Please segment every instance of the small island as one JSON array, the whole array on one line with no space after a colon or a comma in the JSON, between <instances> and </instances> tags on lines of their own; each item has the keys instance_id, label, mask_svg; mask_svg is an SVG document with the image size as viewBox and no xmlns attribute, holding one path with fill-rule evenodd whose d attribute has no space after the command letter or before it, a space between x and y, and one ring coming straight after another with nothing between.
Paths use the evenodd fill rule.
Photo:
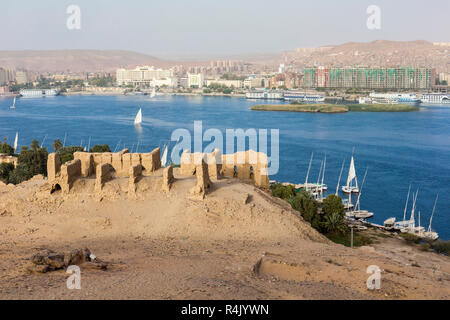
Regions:
<instances>
[{"instance_id":1,"label":"small island","mask_svg":"<svg viewBox=\"0 0 450 320\"><path fill-rule=\"evenodd\" d=\"M357 112L405 112L418 111L419 108L411 105L403 104L350 104L346 105L324 104L294 104L272 105L256 105L251 107L251 110L262 111L275 111L298 112L321 113L336 113Z\"/></svg>"}]
</instances>

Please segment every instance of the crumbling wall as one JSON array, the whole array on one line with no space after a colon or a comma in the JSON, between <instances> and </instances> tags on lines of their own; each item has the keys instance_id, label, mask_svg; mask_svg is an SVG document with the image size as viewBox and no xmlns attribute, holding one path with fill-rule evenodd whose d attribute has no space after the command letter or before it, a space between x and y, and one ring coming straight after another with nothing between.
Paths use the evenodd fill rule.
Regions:
<instances>
[{"instance_id":1,"label":"crumbling wall","mask_svg":"<svg viewBox=\"0 0 450 320\"><path fill-rule=\"evenodd\" d=\"M196 167L201 164L201 161L206 161L208 169L209 176L214 179L219 179L221 175L222 167L222 156L220 150L216 149L211 153L207 154L203 153L190 153L189 150L186 150L182 153L180 161L180 173L187 176L194 175L196 171Z\"/></svg>"},{"instance_id":2,"label":"crumbling wall","mask_svg":"<svg viewBox=\"0 0 450 320\"><path fill-rule=\"evenodd\" d=\"M108 181L112 179L111 169L112 169L111 165L106 163L105 164L101 164L97 165L96 169L96 173L95 190L98 194L103 188L104 184Z\"/></svg>"},{"instance_id":3,"label":"crumbling wall","mask_svg":"<svg viewBox=\"0 0 450 320\"><path fill-rule=\"evenodd\" d=\"M198 196L203 199L206 195L207 191L211 186L211 181L209 177L208 170L208 166L202 158L201 163L202 164L196 165L195 173L196 175L196 184L190 191L192 195Z\"/></svg>"},{"instance_id":4,"label":"crumbling wall","mask_svg":"<svg viewBox=\"0 0 450 320\"><path fill-rule=\"evenodd\" d=\"M143 168L141 164L137 164L135 165L130 167L129 170L129 179L128 192L128 196L133 199L136 195L136 183L138 182L142 175L142 170Z\"/></svg>"},{"instance_id":5,"label":"crumbling wall","mask_svg":"<svg viewBox=\"0 0 450 320\"><path fill-rule=\"evenodd\" d=\"M74 181L75 181L81 177L81 162L78 158L69 162L67 162L60 167L60 171L59 175L56 175L55 179L51 181L52 187L52 191L55 190L58 184L64 193L68 193L71 189L73 185ZM55 162L57 163L57 159ZM59 159L59 154L58 157Z\"/></svg>"},{"instance_id":6,"label":"crumbling wall","mask_svg":"<svg viewBox=\"0 0 450 320\"><path fill-rule=\"evenodd\" d=\"M81 173L82 177L88 177L93 174L95 173L94 166L94 159L93 154L85 152L75 152L74 155L74 159L79 159L81 162Z\"/></svg>"},{"instance_id":7,"label":"crumbling wall","mask_svg":"<svg viewBox=\"0 0 450 320\"><path fill-rule=\"evenodd\" d=\"M128 176L130 168L137 165L142 165L147 173L152 172L161 168L160 149L156 148L151 153L129 153L129 149L124 149L117 153L112 153L108 152L102 153L74 152L74 159L79 159L82 164L82 176L87 177L96 174L97 165L108 164L113 168L115 176L122 177Z\"/></svg>"},{"instance_id":8,"label":"crumbling wall","mask_svg":"<svg viewBox=\"0 0 450 320\"><path fill-rule=\"evenodd\" d=\"M165 168L164 167L163 174L162 187L162 191L167 192L169 192L172 184L174 180L173 170L173 166L171 165Z\"/></svg>"},{"instance_id":9,"label":"crumbling wall","mask_svg":"<svg viewBox=\"0 0 450 320\"><path fill-rule=\"evenodd\" d=\"M48 155L47 166L47 172L48 182L53 183L60 174L61 168L61 162L59 154L54 152L55 153L51 153Z\"/></svg>"},{"instance_id":10,"label":"crumbling wall","mask_svg":"<svg viewBox=\"0 0 450 320\"><path fill-rule=\"evenodd\" d=\"M11 163L16 167L18 163L18 157L17 157L2 153L0 153L0 163Z\"/></svg>"},{"instance_id":11,"label":"crumbling wall","mask_svg":"<svg viewBox=\"0 0 450 320\"><path fill-rule=\"evenodd\" d=\"M180 174L188 176L195 174L200 159L205 159L208 164L208 172L210 177L214 179L220 178L221 175L228 177L233 177L241 179L249 179L253 181L256 186L263 188L269 188L268 163L267 155L263 153L251 150L229 154L221 155L219 150L215 150L214 152L209 154L195 153L193 154L188 151L184 151L182 154L180 164Z\"/></svg>"}]
</instances>

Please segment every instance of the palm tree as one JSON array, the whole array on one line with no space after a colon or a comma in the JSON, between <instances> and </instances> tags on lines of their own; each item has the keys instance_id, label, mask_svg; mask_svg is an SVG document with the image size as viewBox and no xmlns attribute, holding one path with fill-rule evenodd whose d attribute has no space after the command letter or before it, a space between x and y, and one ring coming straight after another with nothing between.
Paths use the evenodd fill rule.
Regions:
<instances>
[{"instance_id":1,"label":"palm tree","mask_svg":"<svg viewBox=\"0 0 450 320\"><path fill-rule=\"evenodd\" d=\"M335 232L339 233L344 234L346 230L346 223L345 223L343 218L339 213L335 212L332 213L325 216L324 226L327 231L331 233Z\"/></svg>"},{"instance_id":2,"label":"palm tree","mask_svg":"<svg viewBox=\"0 0 450 320\"><path fill-rule=\"evenodd\" d=\"M56 139L53 143L52 145L54 150L54 152L59 152L57 151L63 147L63 145L60 139Z\"/></svg>"}]
</instances>

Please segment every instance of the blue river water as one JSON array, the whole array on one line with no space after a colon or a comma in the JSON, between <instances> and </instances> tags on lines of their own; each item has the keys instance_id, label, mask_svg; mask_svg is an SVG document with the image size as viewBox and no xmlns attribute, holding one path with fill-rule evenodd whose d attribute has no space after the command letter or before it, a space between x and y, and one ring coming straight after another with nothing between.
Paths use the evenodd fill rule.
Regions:
<instances>
[{"instance_id":1,"label":"blue river water","mask_svg":"<svg viewBox=\"0 0 450 320\"><path fill-rule=\"evenodd\" d=\"M329 192L335 192L342 161L346 160L341 184L345 182L353 147L357 174L360 183L367 167L368 172L361 199L361 208L375 212L373 222L382 224L385 219L392 216L402 219L409 183L413 185L413 190L419 189L417 206L421 213L421 224L427 227L437 192L439 196L432 227L444 239L450 239L450 107L422 106L420 111L405 113L375 113L353 112L342 114L324 114L250 111L250 106L261 102L238 98L190 96L161 96L151 99L147 96L57 96L57 97L18 99L15 110L8 109L13 100L0 98L0 137L7 137L11 145L17 130L19 134L19 145L29 145L32 139L37 139L51 151L51 143L57 138L64 140L66 145L109 144L112 150L127 147L132 151L147 152L168 142L173 131L178 128L185 128L192 132L194 120L202 120L203 129L216 128L225 133L225 129L279 129L280 148L279 153L280 165L278 173L269 178L284 182L300 183L304 182L311 153L315 154L310 176L312 181L317 181L321 160L327 155L325 179ZM132 123L140 106L142 109L143 121L140 131Z\"/></svg>"}]
</instances>

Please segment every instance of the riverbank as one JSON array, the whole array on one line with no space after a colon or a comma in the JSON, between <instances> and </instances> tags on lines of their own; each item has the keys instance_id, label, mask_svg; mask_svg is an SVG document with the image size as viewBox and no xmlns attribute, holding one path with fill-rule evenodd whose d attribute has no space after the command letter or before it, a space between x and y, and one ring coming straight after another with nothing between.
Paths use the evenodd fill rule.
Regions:
<instances>
[{"instance_id":1,"label":"riverbank","mask_svg":"<svg viewBox=\"0 0 450 320\"><path fill-rule=\"evenodd\" d=\"M322 113L335 113L358 112L405 112L418 111L420 108L404 104L352 104L344 105L322 104L286 104L282 105L256 105L251 107L251 110L260 111L274 111L297 112Z\"/></svg>"},{"instance_id":2,"label":"riverbank","mask_svg":"<svg viewBox=\"0 0 450 320\"><path fill-rule=\"evenodd\" d=\"M349 111L347 107L342 105L320 104L307 104L303 105L293 104L287 104L283 105L256 105L251 107L251 110L262 111L276 111L297 112L320 113L344 113Z\"/></svg>"}]
</instances>

